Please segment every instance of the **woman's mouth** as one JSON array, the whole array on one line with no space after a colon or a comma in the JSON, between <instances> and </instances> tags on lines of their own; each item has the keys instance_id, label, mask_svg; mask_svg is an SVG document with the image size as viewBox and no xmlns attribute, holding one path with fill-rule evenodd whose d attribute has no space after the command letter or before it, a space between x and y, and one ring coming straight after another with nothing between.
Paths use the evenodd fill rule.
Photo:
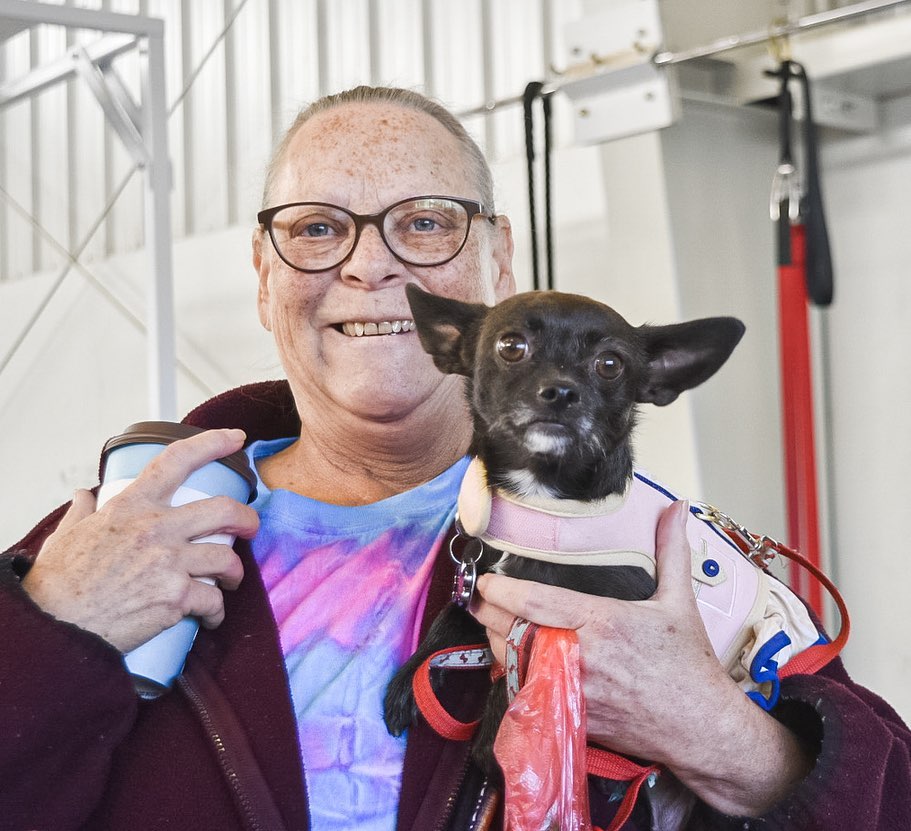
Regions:
<instances>
[{"instance_id":1,"label":"woman's mouth","mask_svg":"<svg viewBox=\"0 0 911 831\"><path fill-rule=\"evenodd\" d=\"M404 333L412 331L416 328L413 320L407 319L378 322L346 322L335 327L346 336L353 337L360 337Z\"/></svg>"}]
</instances>

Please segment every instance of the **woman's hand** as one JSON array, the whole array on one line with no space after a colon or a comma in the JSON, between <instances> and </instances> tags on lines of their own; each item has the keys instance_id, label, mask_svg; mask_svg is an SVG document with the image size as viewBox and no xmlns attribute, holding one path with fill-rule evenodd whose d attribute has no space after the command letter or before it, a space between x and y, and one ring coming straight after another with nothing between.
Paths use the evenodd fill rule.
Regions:
<instances>
[{"instance_id":1,"label":"woman's hand","mask_svg":"<svg viewBox=\"0 0 911 831\"><path fill-rule=\"evenodd\" d=\"M580 642L589 739L615 751L662 763L706 802L729 814L756 816L780 799L813 766L793 735L744 696L716 658L698 611L691 583L691 555L685 532L688 504L678 501L667 508L657 528L658 588L650 600L632 602L592 596L498 575L483 575L477 586L482 599L472 611L487 629L493 651L502 663L506 637L516 616L539 624L576 630Z\"/></svg>"},{"instance_id":2,"label":"woman's hand","mask_svg":"<svg viewBox=\"0 0 911 831\"><path fill-rule=\"evenodd\" d=\"M218 532L251 539L259 526L256 511L227 497L215 497L172 508L171 498L190 473L241 448L245 437L240 430L213 430L173 443L149 463L138 478L96 512L95 498L89 491L79 490L55 532L47 538L22 585L37 605L53 616L98 634L123 653L129 651L188 615L198 616L209 629L220 624L224 616L222 589L236 589L243 577L243 565L229 545L191 541ZM217 586L195 580L200 577L217 579Z\"/></svg>"}]
</instances>

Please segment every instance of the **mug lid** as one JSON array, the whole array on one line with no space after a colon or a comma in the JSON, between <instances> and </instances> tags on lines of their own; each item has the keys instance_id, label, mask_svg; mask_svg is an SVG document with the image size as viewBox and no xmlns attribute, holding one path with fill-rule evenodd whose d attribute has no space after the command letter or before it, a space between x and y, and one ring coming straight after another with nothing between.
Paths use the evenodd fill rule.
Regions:
<instances>
[{"instance_id":1,"label":"mug lid","mask_svg":"<svg viewBox=\"0 0 911 831\"><path fill-rule=\"evenodd\" d=\"M129 425L123 432L108 439L102 448L102 472L105 458L109 452L117 448L134 444L161 444L165 445L205 432L205 429L189 424L166 421L144 421ZM216 461L240 475L249 485L250 499L255 498L257 479L256 474L250 467L246 453L241 449Z\"/></svg>"}]
</instances>

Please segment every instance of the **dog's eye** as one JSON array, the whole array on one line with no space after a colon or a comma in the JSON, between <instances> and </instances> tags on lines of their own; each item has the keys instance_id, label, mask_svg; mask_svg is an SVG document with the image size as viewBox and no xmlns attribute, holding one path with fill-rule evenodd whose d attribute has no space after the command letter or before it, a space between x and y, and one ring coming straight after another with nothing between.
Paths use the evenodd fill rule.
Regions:
<instances>
[{"instance_id":1,"label":"dog's eye","mask_svg":"<svg viewBox=\"0 0 911 831\"><path fill-rule=\"evenodd\" d=\"M613 380L619 377L623 371L624 366L621 357L616 353L607 351L599 354L595 359L594 364L594 368L597 374L602 378L606 380Z\"/></svg>"},{"instance_id":2,"label":"dog's eye","mask_svg":"<svg viewBox=\"0 0 911 831\"><path fill-rule=\"evenodd\" d=\"M497 352L503 360L511 363L523 360L527 355L529 351L529 345L527 341L521 334L515 333L508 333L501 336L496 345Z\"/></svg>"}]
</instances>

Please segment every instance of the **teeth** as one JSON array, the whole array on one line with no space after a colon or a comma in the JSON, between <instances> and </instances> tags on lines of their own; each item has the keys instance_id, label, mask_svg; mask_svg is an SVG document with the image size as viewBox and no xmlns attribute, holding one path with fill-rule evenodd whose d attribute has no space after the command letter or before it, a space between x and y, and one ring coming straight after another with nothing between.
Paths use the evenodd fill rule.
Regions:
<instances>
[{"instance_id":1,"label":"teeth","mask_svg":"<svg viewBox=\"0 0 911 831\"><path fill-rule=\"evenodd\" d=\"M342 330L345 335L352 337L357 337L403 333L413 331L415 327L413 320L394 320L377 323L373 322L347 322L342 324Z\"/></svg>"}]
</instances>

